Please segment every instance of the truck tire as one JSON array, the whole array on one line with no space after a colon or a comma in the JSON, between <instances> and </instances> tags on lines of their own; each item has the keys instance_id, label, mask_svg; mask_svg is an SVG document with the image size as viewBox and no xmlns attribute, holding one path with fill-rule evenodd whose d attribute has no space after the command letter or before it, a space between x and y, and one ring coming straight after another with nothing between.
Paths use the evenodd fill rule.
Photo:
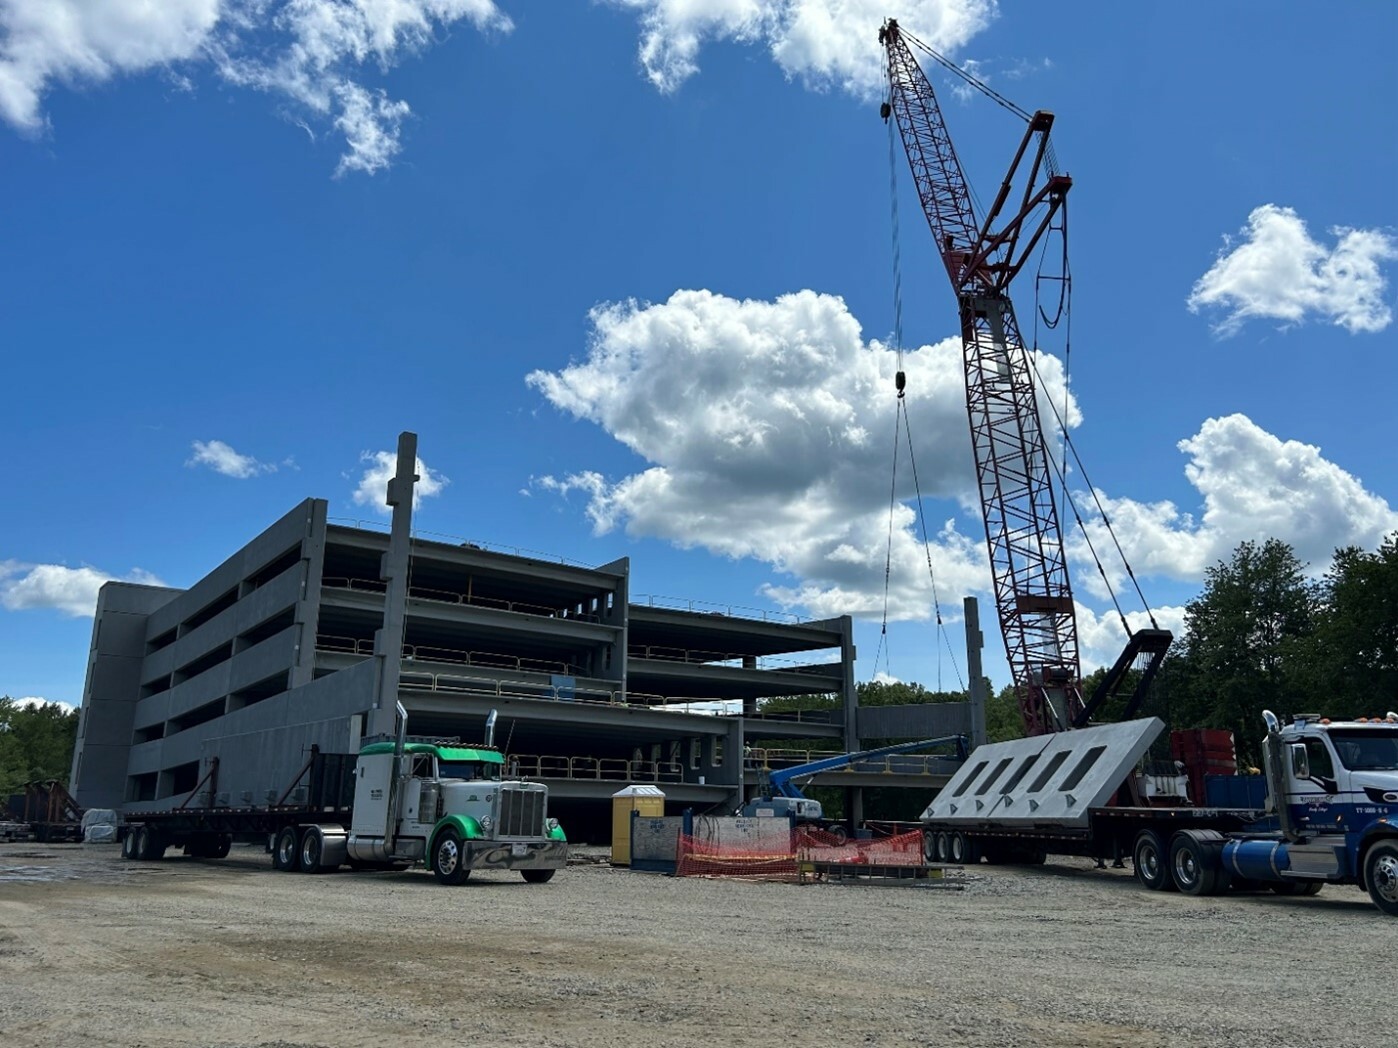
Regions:
<instances>
[{"instance_id":1,"label":"truck tire","mask_svg":"<svg viewBox=\"0 0 1398 1048\"><path fill-rule=\"evenodd\" d=\"M463 884L469 877L471 871L465 864L465 857L462 836L454 827L446 827L438 837L433 846L431 864L434 875L439 883L451 886Z\"/></svg>"},{"instance_id":2,"label":"truck tire","mask_svg":"<svg viewBox=\"0 0 1398 1048\"><path fill-rule=\"evenodd\" d=\"M950 835L945 831L938 831L935 836L935 862L940 863L945 863L949 862L950 847Z\"/></svg>"},{"instance_id":3,"label":"truck tire","mask_svg":"<svg viewBox=\"0 0 1398 1048\"><path fill-rule=\"evenodd\" d=\"M1155 830L1145 829L1138 834L1133 847L1133 861L1136 877L1144 887L1154 891L1177 890L1171 874L1167 849L1159 833Z\"/></svg>"},{"instance_id":4,"label":"truck tire","mask_svg":"<svg viewBox=\"0 0 1398 1048\"><path fill-rule=\"evenodd\" d=\"M137 827L129 826L122 840L121 849L122 858L126 860L135 860L138 856L136 845L137 843Z\"/></svg>"},{"instance_id":5,"label":"truck tire","mask_svg":"<svg viewBox=\"0 0 1398 1048\"><path fill-rule=\"evenodd\" d=\"M1171 840L1169 872L1176 886L1182 893L1193 896L1209 896L1218 894L1226 887L1227 877L1221 863L1221 850L1218 844L1219 835L1210 831L1192 830L1178 831Z\"/></svg>"},{"instance_id":6,"label":"truck tire","mask_svg":"<svg viewBox=\"0 0 1398 1048\"><path fill-rule=\"evenodd\" d=\"M546 883L551 880L556 872L554 869L528 869L520 871L524 880L529 883L537 884Z\"/></svg>"},{"instance_id":7,"label":"truck tire","mask_svg":"<svg viewBox=\"0 0 1398 1048\"><path fill-rule=\"evenodd\" d=\"M277 833L273 848L272 859L274 869L283 872L297 872L300 867L300 835L296 826L290 825L281 828Z\"/></svg>"},{"instance_id":8,"label":"truck tire","mask_svg":"<svg viewBox=\"0 0 1398 1048\"><path fill-rule=\"evenodd\" d=\"M321 865L324 846L323 833L315 826L306 829L301 839L299 858L301 872L316 874L329 872L329 867Z\"/></svg>"},{"instance_id":9,"label":"truck tire","mask_svg":"<svg viewBox=\"0 0 1398 1048\"><path fill-rule=\"evenodd\" d=\"M157 829L147 824L143 824L136 829L136 840L134 846L137 859L145 861L157 861L163 859L166 845Z\"/></svg>"},{"instance_id":10,"label":"truck tire","mask_svg":"<svg viewBox=\"0 0 1398 1048\"><path fill-rule=\"evenodd\" d=\"M232 838L230 834L221 834L215 836L211 842L208 849L207 854L209 858L220 859L226 857L231 850Z\"/></svg>"},{"instance_id":11,"label":"truck tire","mask_svg":"<svg viewBox=\"0 0 1398 1048\"><path fill-rule=\"evenodd\" d=\"M935 845L935 835L934 831L924 828L923 832L922 849L924 862L928 863L932 863L936 861Z\"/></svg>"},{"instance_id":12,"label":"truck tire","mask_svg":"<svg viewBox=\"0 0 1398 1048\"><path fill-rule=\"evenodd\" d=\"M825 832L832 838L832 843L836 846L842 846L848 843L849 838L849 834L845 826L839 823L832 823L825 827Z\"/></svg>"},{"instance_id":13,"label":"truck tire","mask_svg":"<svg viewBox=\"0 0 1398 1048\"><path fill-rule=\"evenodd\" d=\"M1398 840L1382 840L1375 843L1366 854L1363 862L1364 882L1375 906L1388 915L1398 916Z\"/></svg>"},{"instance_id":14,"label":"truck tire","mask_svg":"<svg viewBox=\"0 0 1398 1048\"><path fill-rule=\"evenodd\" d=\"M963 865L972 864L978 860L972 858L973 845L961 831L954 831L950 833L948 846L949 860L952 864Z\"/></svg>"}]
</instances>

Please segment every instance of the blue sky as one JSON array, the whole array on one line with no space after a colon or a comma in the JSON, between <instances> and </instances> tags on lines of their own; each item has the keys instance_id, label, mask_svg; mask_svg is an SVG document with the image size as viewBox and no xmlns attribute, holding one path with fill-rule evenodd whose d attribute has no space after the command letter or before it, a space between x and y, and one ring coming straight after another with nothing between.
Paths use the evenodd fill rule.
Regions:
<instances>
[{"instance_id":1,"label":"blue sky","mask_svg":"<svg viewBox=\"0 0 1398 1048\"><path fill-rule=\"evenodd\" d=\"M1391 447L1398 169L1398 6L1378 4L1029 5L917 0L896 7L857 0L554 0L172 0L162 3L8 0L0 12L0 288L7 397L0 435L16 469L0 537L0 693L74 703L80 698L96 588L105 577L189 585L303 497L326 497L333 517L376 520L374 458L410 428L439 489L420 503L418 528L597 564L630 555L634 594L812 616L858 613L859 673L954 686L956 671L938 651L927 572L906 508L896 520L887 643L879 660L894 414L888 136L878 117L880 19L889 14L1024 107L1055 110L1057 155L1075 180L1070 200L1074 438L1162 624L1177 625L1205 570L1242 540L1279 536L1319 571L1337 544L1372 546L1398 526L1398 475ZM964 416L954 304L898 155L904 347L939 597L961 665L959 598L974 592L994 622ZM1003 110L932 74L969 179L988 200L1023 130ZM1113 658L1122 639L1087 562L1072 561L1087 666ZM987 630L987 668L997 687L1007 682L998 636ZM1015 294L1023 327L1032 326L1031 280ZM1044 380L1061 402L1063 367L1047 359Z\"/></svg>"}]
</instances>

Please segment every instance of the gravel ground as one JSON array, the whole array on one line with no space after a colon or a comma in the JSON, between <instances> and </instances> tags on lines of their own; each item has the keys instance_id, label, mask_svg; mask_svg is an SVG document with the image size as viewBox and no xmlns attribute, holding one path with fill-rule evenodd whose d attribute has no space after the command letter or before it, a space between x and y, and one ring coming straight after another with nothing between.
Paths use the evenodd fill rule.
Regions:
<instances>
[{"instance_id":1,"label":"gravel ground","mask_svg":"<svg viewBox=\"0 0 1398 1048\"><path fill-rule=\"evenodd\" d=\"M783 884L671 878L610 868L601 849L580 849L567 869L547 885L528 885L514 874L478 874L463 888L442 888L424 871L303 875L274 874L262 849L238 848L222 861L122 862L114 845L0 844L0 1045L24 1046L384 1046L424 1041L536 1048L614 1046L888 1045L1374 1046L1394 1043L1385 1001L1392 993L1395 926L1356 889L1331 887L1315 899L1285 899L1265 893L1202 900L1141 890L1126 871L1095 871L1087 860L1066 859L1038 868L979 867L965 872L961 891L920 885Z\"/></svg>"}]
</instances>

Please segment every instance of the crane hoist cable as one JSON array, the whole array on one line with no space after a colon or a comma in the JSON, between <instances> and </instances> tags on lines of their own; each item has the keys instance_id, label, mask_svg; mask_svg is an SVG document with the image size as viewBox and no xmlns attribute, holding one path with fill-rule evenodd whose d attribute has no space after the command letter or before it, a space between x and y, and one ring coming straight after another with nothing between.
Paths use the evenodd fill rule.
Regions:
<instances>
[{"instance_id":1,"label":"crane hoist cable","mask_svg":"<svg viewBox=\"0 0 1398 1048\"><path fill-rule=\"evenodd\" d=\"M942 690L940 649L945 647L957 678L959 688L966 689L943 619L930 552L925 516L913 451L910 417L907 412L902 326L901 261L897 184L898 142L894 123L889 121L888 126L888 142L893 302L894 318L893 341L897 362L895 382L896 396L894 445L891 474L889 516L885 568L883 613L879 646L874 663L876 672L880 655L884 657L886 667L891 674L891 649L887 635L894 519L897 503L897 474L901 433L905 433L916 495L925 556L931 585L939 648L937 690Z\"/></svg>"},{"instance_id":2,"label":"crane hoist cable","mask_svg":"<svg viewBox=\"0 0 1398 1048\"><path fill-rule=\"evenodd\" d=\"M1046 398L1064 442L1082 477L1125 570L1154 628L1159 629L1158 624L1123 548L1095 486L1091 482L1081 458L1069 434L1064 419L1050 398ZM1067 485L1065 468L1066 464L1050 459L1065 496L1072 510L1079 529L1082 533L1128 635L1132 632L1094 548L1082 517ZM1035 357L1036 351L1027 355L1036 380L1042 389L1043 381L1039 374Z\"/></svg>"}]
</instances>

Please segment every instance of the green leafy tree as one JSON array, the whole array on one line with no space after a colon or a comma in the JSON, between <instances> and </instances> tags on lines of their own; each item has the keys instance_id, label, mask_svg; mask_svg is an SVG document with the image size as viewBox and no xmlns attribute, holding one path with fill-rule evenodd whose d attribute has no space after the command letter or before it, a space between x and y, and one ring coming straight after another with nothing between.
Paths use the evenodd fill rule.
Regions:
<instances>
[{"instance_id":1,"label":"green leafy tree","mask_svg":"<svg viewBox=\"0 0 1398 1048\"><path fill-rule=\"evenodd\" d=\"M1320 586L1316 628L1310 649L1302 665L1309 691L1315 696L1315 711L1338 717L1380 715L1398 707L1398 533L1388 536L1373 553L1352 546L1338 549Z\"/></svg>"},{"instance_id":2,"label":"green leafy tree","mask_svg":"<svg viewBox=\"0 0 1398 1048\"><path fill-rule=\"evenodd\" d=\"M1262 731L1261 710L1269 708L1284 715L1312 704L1303 667L1312 650L1316 628L1315 589L1305 581L1302 566L1289 545L1272 538L1261 544L1241 542L1230 559L1207 569L1204 592L1186 606L1186 633L1165 677L1174 728L1215 727L1232 729L1240 760L1255 764L1260 758L1257 741Z\"/></svg>"},{"instance_id":3,"label":"green leafy tree","mask_svg":"<svg viewBox=\"0 0 1398 1048\"><path fill-rule=\"evenodd\" d=\"M46 779L58 779L66 783L70 771L79 715L56 703L22 705L6 695L0 698L0 796L18 792L27 782Z\"/></svg>"}]
</instances>

